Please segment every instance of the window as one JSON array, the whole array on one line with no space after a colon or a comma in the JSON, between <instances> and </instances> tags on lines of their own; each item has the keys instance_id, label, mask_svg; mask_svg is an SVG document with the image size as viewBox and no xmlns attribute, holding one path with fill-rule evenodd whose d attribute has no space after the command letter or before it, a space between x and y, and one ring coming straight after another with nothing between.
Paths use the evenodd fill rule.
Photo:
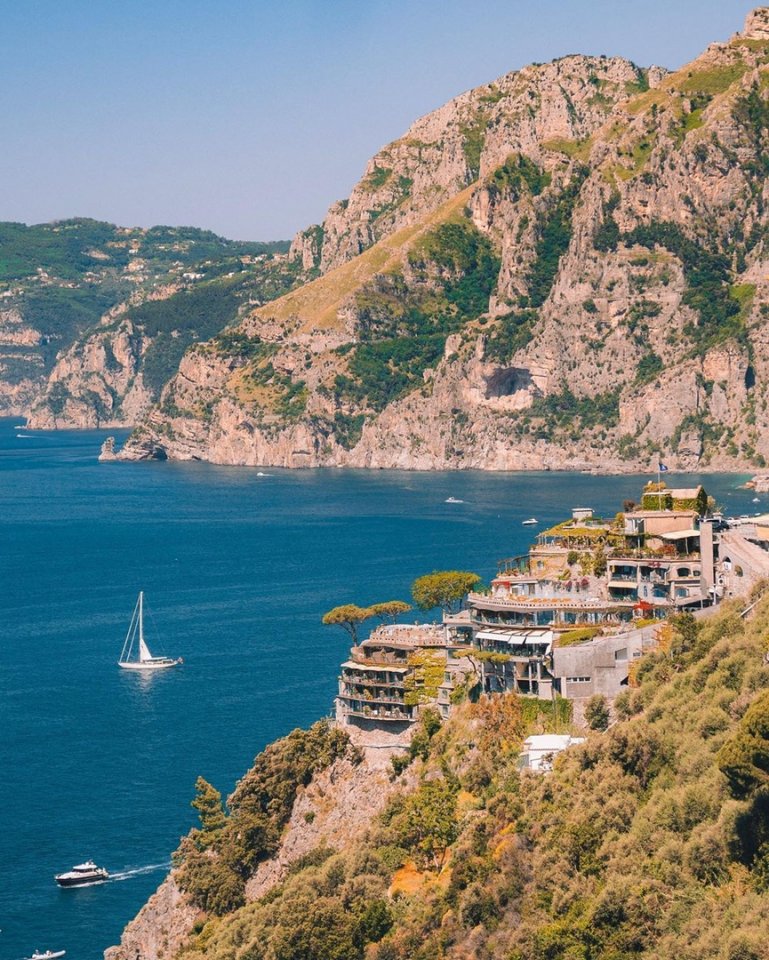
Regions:
<instances>
[{"instance_id":1,"label":"window","mask_svg":"<svg viewBox=\"0 0 769 960\"><path fill-rule=\"evenodd\" d=\"M628 655L627 648L622 648L615 651L614 657L615 661L625 661L628 659Z\"/></svg>"},{"instance_id":2,"label":"window","mask_svg":"<svg viewBox=\"0 0 769 960\"><path fill-rule=\"evenodd\" d=\"M572 683L587 683L591 682L591 677L587 676L581 677L567 677L567 682Z\"/></svg>"}]
</instances>

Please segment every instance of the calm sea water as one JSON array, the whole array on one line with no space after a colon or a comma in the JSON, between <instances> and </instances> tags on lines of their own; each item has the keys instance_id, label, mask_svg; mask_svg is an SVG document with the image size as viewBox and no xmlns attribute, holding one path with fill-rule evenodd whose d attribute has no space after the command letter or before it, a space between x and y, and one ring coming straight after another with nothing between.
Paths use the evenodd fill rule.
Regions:
<instances>
[{"instance_id":1,"label":"calm sea water","mask_svg":"<svg viewBox=\"0 0 769 960\"><path fill-rule=\"evenodd\" d=\"M0 832L0 957L16 960L37 949L67 949L67 960L97 960L160 882L179 838L195 821L189 802L199 773L227 794L264 744L329 712L347 642L343 632L320 626L320 614L337 603L408 598L411 579L437 568L466 568L490 577L497 559L525 550L532 532L520 522L532 515L549 524L577 504L612 514L640 489L641 478L599 478L583 475L268 470L261 478L251 469L163 463L99 464L96 459L104 432L27 434L0 420L0 769L2 777L2 826ZM183 667L147 678L118 670L116 662L139 589L145 590L149 644L185 660ZM124 877L104 885L61 892L52 875L89 857ZM705 480L731 512L755 512L750 493L737 489L744 477L718 475Z\"/></svg>"}]
</instances>

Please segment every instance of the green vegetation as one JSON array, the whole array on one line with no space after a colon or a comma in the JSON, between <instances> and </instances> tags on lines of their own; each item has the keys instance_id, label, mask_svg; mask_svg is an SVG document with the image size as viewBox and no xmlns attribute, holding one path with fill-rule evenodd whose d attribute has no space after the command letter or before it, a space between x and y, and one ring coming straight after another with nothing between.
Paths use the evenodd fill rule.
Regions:
<instances>
[{"instance_id":1,"label":"green vegetation","mask_svg":"<svg viewBox=\"0 0 769 960\"><path fill-rule=\"evenodd\" d=\"M567 631L558 635L557 640L557 646L564 647L575 645L591 640L601 633L601 628L597 627L584 627Z\"/></svg>"},{"instance_id":2,"label":"green vegetation","mask_svg":"<svg viewBox=\"0 0 769 960\"><path fill-rule=\"evenodd\" d=\"M759 87L754 84L747 95L737 100L734 109L734 116L744 127L755 153L755 158L747 160L745 167L752 175L762 181L769 175L769 144L767 140L767 130L769 123L769 103L761 94Z\"/></svg>"},{"instance_id":3,"label":"green vegetation","mask_svg":"<svg viewBox=\"0 0 769 960\"><path fill-rule=\"evenodd\" d=\"M513 357L516 352L522 349L533 339L533 329L539 317L537 310L523 310L515 311L497 318L493 329L487 338L485 349L485 358L506 363Z\"/></svg>"},{"instance_id":4,"label":"green vegetation","mask_svg":"<svg viewBox=\"0 0 769 960\"><path fill-rule=\"evenodd\" d=\"M243 906L245 882L260 861L274 853L278 846L282 829L288 819L298 789L307 784L315 773L324 769L340 757L358 758L346 735L326 721L320 721L306 731L297 730L269 746L256 759L253 767L239 783L228 800L229 816L222 822L217 808L216 793L205 781L198 780L198 794L192 805L200 811L202 831L194 831L184 839L175 857L179 885L201 909L214 915L222 915Z\"/></svg>"},{"instance_id":5,"label":"green vegetation","mask_svg":"<svg viewBox=\"0 0 769 960\"><path fill-rule=\"evenodd\" d=\"M499 271L500 262L489 241L467 219L443 224L417 241L409 253L409 267L414 280L409 286L401 272L380 276L356 296L361 342L349 352L348 371L335 377L334 390L337 400L376 412L409 392L422 382L424 371L437 364L442 357L447 336L485 311ZM343 420L336 438L349 444L354 435Z\"/></svg>"},{"instance_id":6,"label":"green vegetation","mask_svg":"<svg viewBox=\"0 0 769 960\"><path fill-rule=\"evenodd\" d=\"M681 261L688 287L681 300L698 314L698 325L689 325L685 330L699 351L704 351L715 344L731 337L742 338L744 331L741 315L742 304L733 294L730 284L730 262L727 256L711 252L686 236L678 225L669 222L653 221L648 225L642 225L627 233L621 234L612 215L613 206L609 205L605 211L604 223L594 237L594 245L601 250L614 250L620 242L628 246L640 245L652 250L658 245L667 249Z\"/></svg>"},{"instance_id":7,"label":"green vegetation","mask_svg":"<svg viewBox=\"0 0 769 960\"><path fill-rule=\"evenodd\" d=\"M255 255L288 251L289 242L253 243L226 240L209 231L186 227L154 227L146 231L136 230L124 231L112 224L85 218L28 226L22 223L0 222L0 281L20 280L35 275L39 269L63 280L77 280L86 273L125 267L132 255L156 262L161 261L168 267L173 262L192 264L211 258L221 258L224 254ZM131 252L132 241L137 246L136 253Z\"/></svg>"},{"instance_id":8,"label":"green vegetation","mask_svg":"<svg viewBox=\"0 0 769 960\"><path fill-rule=\"evenodd\" d=\"M404 679L404 701L407 706L411 706L435 700L438 693L438 688L443 681L445 669L445 658L439 651L419 650L409 655L408 662L413 671Z\"/></svg>"},{"instance_id":9,"label":"green vegetation","mask_svg":"<svg viewBox=\"0 0 769 960\"><path fill-rule=\"evenodd\" d=\"M680 85L680 91L685 94L701 94L716 95L724 92L736 81L742 77L747 68L745 63L740 61L730 65L715 67L709 69L691 72Z\"/></svg>"},{"instance_id":10,"label":"green vegetation","mask_svg":"<svg viewBox=\"0 0 769 960\"><path fill-rule=\"evenodd\" d=\"M561 392L536 399L527 412L529 417L541 419L543 423L538 430L538 435L546 439L554 437L558 430L570 430L572 434L600 427L615 427L619 420L619 404L620 388L591 396L577 398L567 386Z\"/></svg>"},{"instance_id":11,"label":"green vegetation","mask_svg":"<svg viewBox=\"0 0 769 960\"><path fill-rule=\"evenodd\" d=\"M55 286L37 287L24 297L22 309L25 317L41 334L40 353L46 370L51 368L58 352L67 346L85 331L95 326L103 314L118 302L122 295L122 290L116 283L110 283L100 287L90 285L85 288L72 288Z\"/></svg>"},{"instance_id":12,"label":"green vegetation","mask_svg":"<svg viewBox=\"0 0 769 960\"><path fill-rule=\"evenodd\" d=\"M130 308L127 315L146 337L153 338L153 342L147 350L143 360L144 381L156 399L161 389L175 372L183 355L191 344L200 340L207 340L236 318L240 302L237 287L225 286L218 282L201 284L189 290L184 290L164 300L150 300L138 306Z\"/></svg>"},{"instance_id":13,"label":"green vegetation","mask_svg":"<svg viewBox=\"0 0 769 960\"><path fill-rule=\"evenodd\" d=\"M657 378L664 368L664 364L661 358L654 352L650 351L642 357L638 364L636 372L635 382L639 385L647 383Z\"/></svg>"},{"instance_id":14,"label":"green vegetation","mask_svg":"<svg viewBox=\"0 0 769 960\"><path fill-rule=\"evenodd\" d=\"M551 182L551 175L541 169L528 158L521 154L511 154L503 165L495 169L483 183L491 196L501 196L514 200L519 200L525 191L534 196L538 196Z\"/></svg>"},{"instance_id":15,"label":"green vegetation","mask_svg":"<svg viewBox=\"0 0 769 960\"><path fill-rule=\"evenodd\" d=\"M381 622L394 623L399 616L411 610L411 606L406 602L398 600L379 602L365 608L354 604L346 604L333 608L323 615L322 620L323 625L334 625L341 626L348 634L353 644L358 645L358 627L367 620L375 618Z\"/></svg>"},{"instance_id":16,"label":"green vegetation","mask_svg":"<svg viewBox=\"0 0 769 960\"><path fill-rule=\"evenodd\" d=\"M409 776L364 837L335 852L321 846L296 862L284 880L261 900L209 915L183 952L184 960L298 960L433 960L453 956L504 957L510 960L620 960L628 957L689 960L761 960L765 956L766 894L769 884L769 666L764 662L767 601L746 624L730 606L706 622L682 618L667 649L646 656L637 668L637 683L616 701L617 722L607 731L604 705L596 701L590 712L597 732L556 759L553 772L543 777L519 772L517 761L522 739L533 730L554 729L555 720L533 708L552 706L504 695L462 705L441 729L436 717L418 735L418 747L393 766L411 765ZM271 806L283 812L307 772L296 751L312 757L318 743L297 741L269 747L229 803L245 793L258 817ZM231 820L245 813L243 800L206 854L188 852L211 876L236 839ZM237 864L251 860L249 842L238 841ZM328 743L321 737L326 763L341 751ZM264 834L252 831L259 854L264 855Z\"/></svg>"},{"instance_id":17,"label":"green vegetation","mask_svg":"<svg viewBox=\"0 0 769 960\"><path fill-rule=\"evenodd\" d=\"M587 168L581 166L575 173L572 180L555 201L553 206L548 210L540 227L535 252L536 257L527 280L529 295L524 306L535 308L542 306L549 295L556 277L561 258L568 248L571 238L573 213L583 184L588 174Z\"/></svg>"},{"instance_id":18,"label":"green vegetation","mask_svg":"<svg viewBox=\"0 0 769 960\"><path fill-rule=\"evenodd\" d=\"M393 172L392 168L375 166L371 174L363 181L361 185L363 189L373 191L379 189L387 183L392 176Z\"/></svg>"},{"instance_id":19,"label":"green vegetation","mask_svg":"<svg viewBox=\"0 0 769 960\"><path fill-rule=\"evenodd\" d=\"M585 707L585 719L590 730L598 730L602 731L608 728L610 720L610 714L609 705L606 697L602 695L598 694L589 699Z\"/></svg>"},{"instance_id":20,"label":"green vegetation","mask_svg":"<svg viewBox=\"0 0 769 960\"><path fill-rule=\"evenodd\" d=\"M484 144L488 120L484 114L479 114L473 122L460 127L460 134L463 139L463 150L471 180L477 179L480 169L480 160Z\"/></svg>"},{"instance_id":21,"label":"green vegetation","mask_svg":"<svg viewBox=\"0 0 769 960\"><path fill-rule=\"evenodd\" d=\"M442 571L425 575L416 579L412 585L412 595L416 606L422 610L429 610L439 607L446 613L454 612L466 594L477 587L481 579L477 574L463 571Z\"/></svg>"}]
</instances>

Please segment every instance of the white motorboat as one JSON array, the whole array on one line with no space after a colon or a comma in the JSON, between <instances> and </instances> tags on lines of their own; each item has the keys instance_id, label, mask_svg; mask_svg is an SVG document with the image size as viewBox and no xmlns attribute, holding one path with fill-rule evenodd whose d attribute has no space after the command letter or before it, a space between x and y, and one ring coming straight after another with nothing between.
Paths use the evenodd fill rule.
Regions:
<instances>
[{"instance_id":1,"label":"white motorboat","mask_svg":"<svg viewBox=\"0 0 769 960\"><path fill-rule=\"evenodd\" d=\"M143 614L143 592L140 592L118 663L121 668L133 670L149 671L169 668L183 663L182 657L175 659L165 656L153 656L147 645L144 637Z\"/></svg>"},{"instance_id":2,"label":"white motorboat","mask_svg":"<svg viewBox=\"0 0 769 960\"><path fill-rule=\"evenodd\" d=\"M69 871L55 876L55 880L58 885L62 887L69 887L84 886L104 882L109 879L109 874L107 870L98 866L91 860L75 866Z\"/></svg>"},{"instance_id":3,"label":"white motorboat","mask_svg":"<svg viewBox=\"0 0 769 960\"><path fill-rule=\"evenodd\" d=\"M445 503L454 504L459 504L464 503L464 501L460 499L452 497L448 497L445 501Z\"/></svg>"},{"instance_id":4,"label":"white motorboat","mask_svg":"<svg viewBox=\"0 0 769 960\"><path fill-rule=\"evenodd\" d=\"M66 954L66 950L54 951L48 950L44 952L40 952L36 950L28 960L55 960L58 958L62 957Z\"/></svg>"},{"instance_id":5,"label":"white motorboat","mask_svg":"<svg viewBox=\"0 0 769 960\"><path fill-rule=\"evenodd\" d=\"M522 525L526 526L530 526L537 525L539 521L535 518L530 518L523 521L522 520Z\"/></svg>"}]
</instances>

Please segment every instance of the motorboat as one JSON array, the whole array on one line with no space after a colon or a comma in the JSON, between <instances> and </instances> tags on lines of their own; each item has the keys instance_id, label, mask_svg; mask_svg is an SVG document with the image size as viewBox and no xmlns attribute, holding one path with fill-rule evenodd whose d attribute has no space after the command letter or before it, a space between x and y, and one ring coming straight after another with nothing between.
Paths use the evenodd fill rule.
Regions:
<instances>
[{"instance_id":1,"label":"motorboat","mask_svg":"<svg viewBox=\"0 0 769 960\"><path fill-rule=\"evenodd\" d=\"M66 954L66 950L54 951L48 950L44 952L40 952L36 950L28 960L55 960L58 958L62 957Z\"/></svg>"},{"instance_id":2,"label":"motorboat","mask_svg":"<svg viewBox=\"0 0 769 960\"><path fill-rule=\"evenodd\" d=\"M532 526L537 525L539 521L535 518L530 518L523 521L522 520L522 525L527 526Z\"/></svg>"},{"instance_id":3,"label":"motorboat","mask_svg":"<svg viewBox=\"0 0 769 960\"><path fill-rule=\"evenodd\" d=\"M453 497L449 497L443 502L451 504L459 504L464 503L464 501L460 499Z\"/></svg>"},{"instance_id":4,"label":"motorboat","mask_svg":"<svg viewBox=\"0 0 769 960\"><path fill-rule=\"evenodd\" d=\"M84 886L104 882L109 879L109 874L107 870L98 866L91 860L75 866L69 871L55 876L55 880L58 885L62 887L69 887ZM55 954L55 956L61 956L61 954Z\"/></svg>"}]
</instances>

